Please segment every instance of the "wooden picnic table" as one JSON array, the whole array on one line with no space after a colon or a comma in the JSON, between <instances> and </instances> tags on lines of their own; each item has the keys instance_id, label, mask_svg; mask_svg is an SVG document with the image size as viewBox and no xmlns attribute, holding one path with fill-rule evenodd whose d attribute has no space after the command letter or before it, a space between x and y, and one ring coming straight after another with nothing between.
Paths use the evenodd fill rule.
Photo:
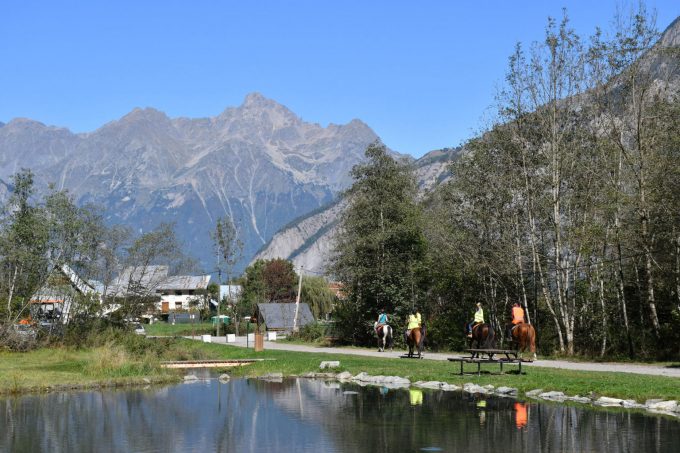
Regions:
<instances>
[{"instance_id":1,"label":"wooden picnic table","mask_svg":"<svg viewBox=\"0 0 680 453\"><path fill-rule=\"evenodd\" d=\"M460 374L464 375L464 363L477 363L477 374L481 376L481 363L497 363L500 367L500 373L503 374L503 364L509 364L518 365L519 370L519 374L522 374L522 362L531 362L531 360L523 360L518 357L518 351L514 350L496 349L469 349L465 351L471 354L469 357L453 357L446 360L460 363ZM494 358L495 355L503 355L506 357Z\"/></svg>"}]
</instances>

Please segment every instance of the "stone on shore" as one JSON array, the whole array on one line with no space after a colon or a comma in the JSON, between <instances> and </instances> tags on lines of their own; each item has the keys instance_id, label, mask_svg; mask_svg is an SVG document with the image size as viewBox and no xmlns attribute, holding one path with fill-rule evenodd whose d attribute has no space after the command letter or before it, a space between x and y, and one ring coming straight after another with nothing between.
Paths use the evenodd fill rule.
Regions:
<instances>
[{"instance_id":1,"label":"stone on shore","mask_svg":"<svg viewBox=\"0 0 680 453\"><path fill-rule=\"evenodd\" d=\"M502 396L516 396L518 393L518 389L504 386L502 386L495 389L495 394Z\"/></svg>"},{"instance_id":2,"label":"stone on shore","mask_svg":"<svg viewBox=\"0 0 680 453\"><path fill-rule=\"evenodd\" d=\"M592 403L592 402L591 398L587 397L583 397L578 395L574 396L568 396L564 399L567 401L579 403L584 404L588 404Z\"/></svg>"},{"instance_id":3,"label":"stone on shore","mask_svg":"<svg viewBox=\"0 0 680 453\"><path fill-rule=\"evenodd\" d=\"M653 403L647 406L646 407L650 410L664 412L674 412L678 410L678 402L674 400L668 401L662 401Z\"/></svg>"},{"instance_id":4,"label":"stone on shore","mask_svg":"<svg viewBox=\"0 0 680 453\"><path fill-rule=\"evenodd\" d=\"M593 404L598 406L605 407L622 407L624 402L624 400L615 398L605 397L599 397Z\"/></svg>"},{"instance_id":5,"label":"stone on shore","mask_svg":"<svg viewBox=\"0 0 680 453\"><path fill-rule=\"evenodd\" d=\"M638 403L634 400L624 400L622 404L624 408L634 409L645 408L645 405L643 404Z\"/></svg>"},{"instance_id":6,"label":"stone on shore","mask_svg":"<svg viewBox=\"0 0 680 453\"><path fill-rule=\"evenodd\" d=\"M336 378L340 380L349 380L352 378L352 374L349 372L347 370L336 375Z\"/></svg>"},{"instance_id":7,"label":"stone on shore","mask_svg":"<svg viewBox=\"0 0 680 453\"><path fill-rule=\"evenodd\" d=\"M319 368L322 369L327 369L336 368L340 367L340 362L338 361L322 361Z\"/></svg>"},{"instance_id":8,"label":"stone on shore","mask_svg":"<svg viewBox=\"0 0 680 453\"><path fill-rule=\"evenodd\" d=\"M543 393L543 389L535 389L525 393L526 396L532 398L536 398L539 394Z\"/></svg>"},{"instance_id":9,"label":"stone on shore","mask_svg":"<svg viewBox=\"0 0 680 453\"><path fill-rule=\"evenodd\" d=\"M405 387L410 385L410 380L401 377L395 376L384 376L380 375L376 376L371 376L364 372L362 372L355 376L350 379L360 384L375 385L383 385L387 387L397 388L400 387Z\"/></svg>"},{"instance_id":10,"label":"stone on shore","mask_svg":"<svg viewBox=\"0 0 680 453\"><path fill-rule=\"evenodd\" d=\"M475 394L488 394L492 392L486 388L473 383L465 383L463 387L463 391L468 393Z\"/></svg>"},{"instance_id":11,"label":"stone on shore","mask_svg":"<svg viewBox=\"0 0 680 453\"><path fill-rule=\"evenodd\" d=\"M539 398L550 401L562 402L565 401L566 397L564 393L562 392L554 391L550 391L548 392L540 393L538 396Z\"/></svg>"}]
</instances>

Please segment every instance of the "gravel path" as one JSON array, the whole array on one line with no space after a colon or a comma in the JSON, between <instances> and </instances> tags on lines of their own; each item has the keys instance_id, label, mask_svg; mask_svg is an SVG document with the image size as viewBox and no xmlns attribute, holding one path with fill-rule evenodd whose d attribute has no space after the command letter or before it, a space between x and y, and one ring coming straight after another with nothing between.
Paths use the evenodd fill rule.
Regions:
<instances>
[{"instance_id":1,"label":"gravel path","mask_svg":"<svg viewBox=\"0 0 680 453\"><path fill-rule=\"evenodd\" d=\"M526 366L600 372L617 372L648 375L664 376L680 378L680 364L674 367L655 365L616 363L572 362L564 360L540 360L522 365ZM318 347L280 342L265 341L265 349L320 353L340 354L389 358L398 358L406 352L402 350L387 351L382 353L375 350L356 348L322 347ZM460 353L433 353L427 352L423 355L423 359L444 361L449 357L460 355ZM246 337L237 337L236 343L230 343L231 346L246 347ZM222 337L213 337L211 342L226 344L226 339ZM249 347L254 346L251 341Z\"/></svg>"}]
</instances>

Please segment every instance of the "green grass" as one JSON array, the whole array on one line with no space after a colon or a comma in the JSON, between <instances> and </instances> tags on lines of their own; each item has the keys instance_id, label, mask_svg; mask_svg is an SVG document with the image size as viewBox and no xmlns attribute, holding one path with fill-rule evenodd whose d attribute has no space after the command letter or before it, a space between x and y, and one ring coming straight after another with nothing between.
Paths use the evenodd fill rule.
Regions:
<instances>
[{"instance_id":1,"label":"green grass","mask_svg":"<svg viewBox=\"0 0 680 453\"><path fill-rule=\"evenodd\" d=\"M469 382L486 385L517 387L521 393L539 388L547 391L561 391L568 395L595 396L605 396L635 400L643 403L646 399L659 398L680 400L680 379L668 377L639 375L625 373L595 372L523 367L526 374L507 373L503 375L490 374L458 376L459 364L455 363L434 361L364 357L350 355L267 350L257 353L252 350L229 346L193 342L190 347L212 352L220 358L268 358L277 360L260 362L234 370L236 376L254 376L272 372L281 372L285 375L297 375L312 371L318 371L319 363L324 360L340 360L341 366L340 371L348 371L354 374L364 371L372 375L392 375L405 377L413 381L442 381L459 385ZM465 372L476 372L476 365L465 366ZM486 365L487 369L497 373L498 367ZM507 366L512 372L517 367Z\"/></svg>"},{"instance_id":2,"label":"green grass","mask_svg":"<svg viewBox=\"0 0 680 453\"><path fill-rule=\"evenodd\" d=\"M366 372L372 375L394 375L408 378L413 382L435 380L461 385L467 382L515 387L524 392L538 388L563 392L568 395L603 396L631 399L641 402L653 398L680 400L680 379L676 378L605 372L607 373L525 367L526 374L507 373L503 375L490 374L458 376L458 363L355 356L351 355L267 350L257 353L250 349L179 339L145 339L132 335L115 344L110 343L94 348L76 350L63 348L45 349L24 353L0 353L0 393L7 393L42 390L59 385L86 385L102 383L115 384L138 383L145 377L158 381L175 381L184 373L160 368L160 360L219 359L260 358L273 359L230 370L236 377L255 376L278 371L286 375L298 375L311 371L318 371L320 362L326 360L340 360L341 370L355 374ZM498 368L487 364L486 369L496 372ZM472 372L477 368L471 364L465 371ZM516 367L508 366L509 370L514 371Z\"/></svg>"},{"instance_id":3,"label":"green grass","mask_svg":"<svg viewBox=\"0 0 680 453\"><path fill-rule=\"evenodd\" d=\"M188 360L217 358L216 352L194 348L189 340L182 341L173 339L148 339L132 334L118 338L117 342L109 341L97 347L71 348L45 348L23 353L13 352L0 352L0 394L40 391L66 386L83 387L105 385L110 386L143 383L145 378L149 379L153 382L176 382L180 376L177 372L159 367L162 360Z\"/></svg>"},{"instance_id":4,"label":"green grass","mask_svg":"<svg viewBox=\"0 0 680 453\"><path fill-rule=\"evenodd\" d=\"M148 375L157 377L161 375L162 371L154 372L150 367L136 366L142 362L129 360L123 365L115 358L111 360L111 350L106 347L86 350L44 349L23 353L0 353L0 393L15 393L34 390L42 390L51 387L67 385L79 386L98 385L105 383L109 385L132 383L136 377L140 379ZM103 365L107 362L112 364L107 367Z\"/></svg>"},{"instance_id":5,"label":"green grass","mask_svg":"<svg viewBox=\"0 0 680 453\"><path fill-rule=\"evenodd\" d=\"M205 323L187 324L177 324L173 325L165 322L159 322L152 324L145 324L144 327L147 335L158 336L191 336L194 331L196 335L207 334L211 334L213 330L213 325L209 322Z\"/></svg>"}]
</instances>

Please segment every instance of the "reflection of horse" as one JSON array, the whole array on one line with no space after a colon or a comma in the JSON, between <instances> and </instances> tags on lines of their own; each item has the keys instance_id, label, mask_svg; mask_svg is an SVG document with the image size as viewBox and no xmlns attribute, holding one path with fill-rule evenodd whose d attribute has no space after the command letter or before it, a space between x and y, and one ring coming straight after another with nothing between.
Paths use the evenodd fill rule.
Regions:
<instances>
[{"instance_id":1,"label":"reflection of horse","mask_svg":"<svg viewBox=\"0 0 680 453\"><path fill-rule=\"evenodd\" d=\"M378 351L383 352L386 347L393 349L393 334L391 326L387 325L388 324L383 325L379 328L377 328L378 323L376 321L374 324L374 329L376 332L378 340Z\"/></svg>"},{"instance_id":2,"label":"reflection of horse","mask_svg":"<svg viewBox=\"0 0 680 453\"><path fill-rule=\"evenodd\" d=\"M487 323L481 323L473 326L472 331L472 337L470 343L470 349L495 349L495 332L491 325ZM479 353L473 353L471 357L479 357Z\"/></svg>"},{"instance_id":3,"label":"reflection of horse","mask_svg":"<svg viewBox=\"0 0 680 453\"><path fill-rule=\"evenodd\" d=\"M533 355L532 359L536 359L535 335L536 336L535 330L531 324L525 323L521 323L513 327L511 333L512 341L515 343L520 354L529 350Z\"/></svg>"},{"instance_id":4,"label":"reflection of horse","mask_svg":"<svg viewBox=\"0 0 680 453\"><path fill-rule=\"evenodd\" d=\"M412 328L410 334L406 337L406 341L409 349L408 356L409 358L414 356L414 349L417 350L418 358L421 358L424 344L425 336L425 328L423 324L422 328L420 327Z\"/></svg>"}]
</instances>

